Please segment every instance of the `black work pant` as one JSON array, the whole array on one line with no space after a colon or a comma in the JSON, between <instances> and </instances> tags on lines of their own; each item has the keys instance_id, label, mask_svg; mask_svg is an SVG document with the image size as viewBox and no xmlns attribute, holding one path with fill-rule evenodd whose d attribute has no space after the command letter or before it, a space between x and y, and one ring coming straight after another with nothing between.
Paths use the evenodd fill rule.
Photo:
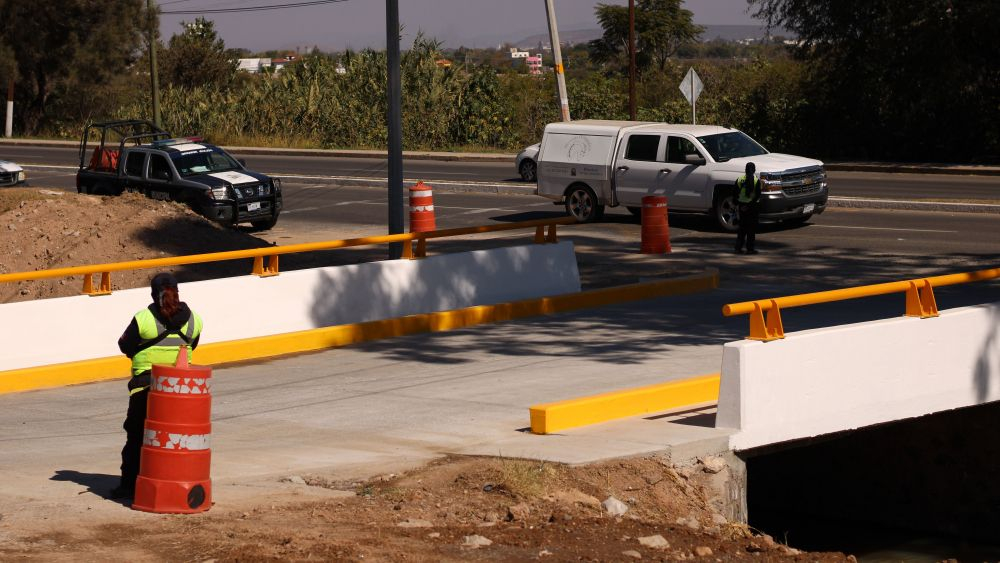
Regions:
<instances>
[{"instance_id":1,"label":"black work pant","mask_svg":"<svg viewBox=\"0 0 1000 563\"><path fill-rule=\"evenodd\" d=\"M741 204L739 207L739 216L737 240L735 249L738 251L742 250L745 244L747 250L751 251L755 249L755 238L759 220L759 213L757 206Z\"/></svg>"},{"instance_id":2,"label":"black work pant","mask_svg":"<svg viewBox=\"0 0 1000 563\"><path fill-rule=\"evenodd\" d=\"M139 473L141 453L147 409L148 387L143 390L130 395L127 413L123 426L126 433L126 442L121 452L121 487L133 489ZM147 371L137 376L133 377L129 384L130 390L142 383L149 385L149 375Z\"/></svg>"}]
</instances>

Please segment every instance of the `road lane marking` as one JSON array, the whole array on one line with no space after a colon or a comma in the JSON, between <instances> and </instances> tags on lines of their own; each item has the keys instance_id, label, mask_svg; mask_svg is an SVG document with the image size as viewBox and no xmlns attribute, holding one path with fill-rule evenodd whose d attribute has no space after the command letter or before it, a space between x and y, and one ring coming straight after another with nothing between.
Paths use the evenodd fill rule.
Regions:
<instances>
[{"instance_id":1,"label":"road lane marking","mask_svg":"<svg viewBox=\"0 0 1000 563\"><path fill-rule=\"evenodd\" d=\"M956 233L959 231L949 230L915 229L896 228L876 227L850 226L826 225L815 225L815 224L810 227L819 228L835 228L846 229L865 230L888 231L913 232L940 233Z\"/></svg>"}]
</instances>

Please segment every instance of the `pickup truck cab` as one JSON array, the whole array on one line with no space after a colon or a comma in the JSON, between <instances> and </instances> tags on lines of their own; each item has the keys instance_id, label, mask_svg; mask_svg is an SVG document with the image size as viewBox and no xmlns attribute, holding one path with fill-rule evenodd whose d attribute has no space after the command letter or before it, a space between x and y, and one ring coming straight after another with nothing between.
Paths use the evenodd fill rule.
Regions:
<instances>
[{"instance_id":1,"label":"pickup truck cab","mask_svg":"<svg viewBox=\"0 0 1000 563\"><path fill-rule=\"evenodd\" d=\"M258 229L269 229L275 225L282 208L281 180L251 171L221 148L193 138L174 139L167 133L148 122L138 121L94 123L86 129L80 150L80 165L77 175L77 188L80 193L104 195L118 195L125 191L140 192L151 198L185 203L198 213L213 221L227 225L249 222ZM87 166L85 160L88 151L88 138L92 132L101 137ZM110 137L118 137L117 146L108 142Z\"/></svg>"},{"instance_id":2,"label":"pickup truck cab","mask_svg":"<svg viewBox=\"0 0 1000 563\"><path fill-rule=\"evenodd\" d=\"M708 125L680 125L646 122L583 120L546 125L537 164L538 181L537 194L565 205L568 214L583 222L595 221L603 216L605 206L625 206L636 215L640 211L642 197L649 195L667 196L670 211L710 213L723 230L736 231L735 180L743 173L747 162L754 162L762 183L761 221L803 221L825 210L828 194L825 170L822 161L786 154L770 153L747 135L735 129Z\"/></svg>"}]
</instances>

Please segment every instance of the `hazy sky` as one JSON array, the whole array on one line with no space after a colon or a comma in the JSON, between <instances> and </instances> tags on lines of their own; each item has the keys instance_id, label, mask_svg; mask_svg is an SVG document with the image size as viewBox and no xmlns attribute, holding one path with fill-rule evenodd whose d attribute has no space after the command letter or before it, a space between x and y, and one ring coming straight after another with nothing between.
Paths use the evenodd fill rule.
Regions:
<instances>
[{"instance_id":1,"label":"hazy sky","mask_svg":"<svg viewBox=\"0 0 1000 563\"><path fill-rule=\"evenodd\" d=\"M215 23L228 47L243 47L253 50L310 48L315 44L328 51L348 48L385 47L385 0L348 0L338 3L260 12L204 15ZM407 47L418 30L444 41L448 47L467 46L490 47L504 40L513 41L547 31L543 0L399 0L401 22L404 26L403 47ZM746 0L687 0L683 5L693 12L695 22L702 24L757 24L748 14ZM554 0L560 30L590 29L598 27L594 15L594 7L598 2L591 0ZM162 11L222 8L283 4L297 0L156 0ZM165 39L180 31L180 21L192 21L197 16L163 14L161 32ZM604 3L626 5L628 0L604 0Z\"/></svg>"}]
</instances>

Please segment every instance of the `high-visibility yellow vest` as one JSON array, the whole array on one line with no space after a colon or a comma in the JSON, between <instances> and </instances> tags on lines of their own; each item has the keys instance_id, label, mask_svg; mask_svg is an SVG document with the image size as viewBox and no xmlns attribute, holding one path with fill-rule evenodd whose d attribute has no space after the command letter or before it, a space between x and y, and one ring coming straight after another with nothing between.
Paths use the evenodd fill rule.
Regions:
<instances>
[{"instance_id":1,"label":"high-visibility yellow vest","mask_svg":"<svg viewBox=\"0 0 1000 563\"><path fill-rule=\"evenodd\" d=\"M759 179L753 177L753 183L751 184L746 181L746 175L744 174L737 179L738 195L738 203L748 203L752 202L754 193L759 185Z\"/></svg>"},{"instance_id":2,"label":"high-visibility yellow vest","mask_svg":"<svg viewBox=\"0 0 1000 563\"><path fill-rule=\"evenodd\" d=\"M140 351L132 359L132 375L134 376L151 369L153 364L174 364L178 355L180 346L190 343L200 334L203 324L201 318L192 310L191 316L179 331L167 333L159 342ZM152 313L148 307L136 313L135 318L139 331L139 335L143 344L156 340L167 330Z\"/></svg>"}]
</instances>

